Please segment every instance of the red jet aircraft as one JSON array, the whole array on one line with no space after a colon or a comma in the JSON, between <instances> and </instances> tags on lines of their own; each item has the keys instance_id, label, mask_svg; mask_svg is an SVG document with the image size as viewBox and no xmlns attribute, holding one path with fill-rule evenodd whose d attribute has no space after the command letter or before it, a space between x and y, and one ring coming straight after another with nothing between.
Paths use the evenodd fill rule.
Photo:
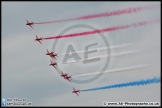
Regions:
<instances>
[{"instance_id":1,"label":"red jet aircraft","mask_svg":"<svg viewBox=\"0 0 162 108\"><path fill-rule=\"evenodd\" d=\"M67 81L71 82L70 79L71 78L72 80L71 76L66 75L65 77L64 75L64 79L69 80Z\"/></svg>"},{"instance_id":2,"label":"red jet aircraft","mask_svg":"<svg viewBox=\"0 0 162 108\"><path fill-rule=\"evenodd\" d=\"M51 51L50 53L47 48L47 54L45 55L49 55L52 59L52 57L57 60L55 57L56 55L58 58L57 54L53 54L55 53Z\"/></svg>"},{"instance_id":3,"label":"red jet aircraft","mask_svg":"<svg viewBox=\"0 0 162 108\"><path fill-rule=\"evenodd\" d=\"M65 77L69 75L68 74L61 71L62 75L61 73L61 77Z\"/></svg>"},{"instance_id":4,"label":"red jet aircraft","mask_svg":"<svg viewBox=\"0 0 162 108\"><path fill-rule=\"evenodd\" d=\"M73 89L72 93L75 93L79 96L77 92L81 93L80 92L80 90L75 90L74 86Z\"/></svg>"},{"instance_id":5,"label":"red jet aircraft","mask_svg":"<svg viewBox=\"0 0 162 108\"><path fill-rule=\"evenodd\" d=\"M48 65L55 67L53 68L58 69L54 66L56 65L57 67L57 63L55 62L53 63L50 59L51 64Z\"/></svg>"},{"instance_id":6,"label":"red jet aircraft","mask_svg":"<svg viewBox=\"0 0 162 108\"><path fill-rule=\"evenodd\" d=\"M58 60L54 57L58 57L57 54L50 54L52 55L48 55L52 58L52 57L56 60Z\"/></svg>"},{"instance_id":7,"label":"red jet aircraft","mask_svg":"<svg viewBox=\"0 0 162 108\"><path fill-rule=\"evenodd\" d=\"M63 73L61 70L62 75L61 73L61 77L65 77L63 78L71 82L70 79L71 78L72 79L70 75L69 77L67 73Z\"/></svg>"},{"instance_id":8,"label":"red jet aircraft","mask_svg":"<svg viewBox=\"0 0 162 108\"><path fill-rule=\"evenodd\" d=\"M42 44L40 41L41 39L43 42L43 36L42 38L38 38L37 34L36 37L35 41L37 41L41 43Z\"/></svg>"},{"instance_id":9,"label":"red jet aircraft","mask_svg":"<svg viewBox=\"0 0 162 108\"><path fill-rule=\"evenodd\" d=\"M34 26L34 22L28 22L28 20L25 21L27 22L26 25L28 25L32 28L33 28L32 25Z\"/></svg>"}]
</instances>

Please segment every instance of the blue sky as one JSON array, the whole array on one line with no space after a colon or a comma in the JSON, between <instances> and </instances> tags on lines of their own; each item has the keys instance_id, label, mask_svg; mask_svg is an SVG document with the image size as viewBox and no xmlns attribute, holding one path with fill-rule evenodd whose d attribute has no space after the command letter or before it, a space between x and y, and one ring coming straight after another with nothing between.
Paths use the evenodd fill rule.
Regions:
<instances>
[{"instance_id":1,"label":"blue sky","mask_svg":"<svg viewBox=\"0 0 162 108\"><path fill-rule=\"evenodd\" d=\"M72 93L72 87L79 89L85 89L109 85L117 83L127 82L137 80L151 78L155 76L160 76L160 23L139 27L103 33L103 34L108 41L110 46L123 44L124 43L132 43L131 46L124 48L111 50L111 54L123 52L121 51L139 50L139 53L130 55L110 58L110 62L107 68L107 70L139 65L141 64L154 65L154 66L150 68L119 73L108 74L104 74L93 82L81 84L71 83L60 77L60 76L54 68L49 66L50 58L45 55L47 49L51 51L54 40L45 40L42 45L35 41L35 35L42 37L46 37L58 35L65 29L70 26L78 24L85 24L100 29L120 25L130 24L136 22L155 19L160 19L160 8L148 11L149 10L142 11L138 13L127 14L116 16L92 19L65 22L39 25L34 25L34 30L25 25L26 20L37 22L57 20L82 16L97 13L139 6L150 4L160 4L160 2L2 2L2 97L7 98L25 98L35 106L102 106L104 101L114 102L123 101L131 101L138 102L142 101L149 102L160 102L160 84L152 84L144 86L103 90L88 92L82 92L79 97ZM97 48L104 47L105 43L97 33L93 35L63 39L59 39L56 47L55 52L60 54L66 52L68 45L72 44L76 51L84 50L86 45L92 44L97 42L99 44L90 48ZM87 74L85 73L97 72L101 71L107 60L105 59L98 62L90 63L85 65L81 62L72 64L63 64L59 65L59 69L72 75ZM71 33L89 30L86 28L77 28L67 32L67 33ZM89 54L89 57L97 56L106 54L105 50L93 54ZM62 62L64 56L59 56L58 62ZM90 77L84 78L81 77L77 80L84 80ZM80 54L80 58L84 58L84 54Z\"/></svg>"}]
</instances>

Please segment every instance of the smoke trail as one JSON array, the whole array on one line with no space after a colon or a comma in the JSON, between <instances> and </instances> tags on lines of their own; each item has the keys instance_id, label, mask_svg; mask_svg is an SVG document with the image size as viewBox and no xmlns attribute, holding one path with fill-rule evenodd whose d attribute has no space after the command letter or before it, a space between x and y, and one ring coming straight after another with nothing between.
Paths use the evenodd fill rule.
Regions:
<instances>
[{"instance_id":1,"label":"smoke trail","mask_svg":"<svg viewBox=\"0 0 162 108\"><path fill-rule=\"evenodd\" d=\"M155 9L160 7L160 5L158 4L153 4L151 5L145 6L141 6L130 8L130 7L126 9L119 10L110 12L107 12L95 14L83 16L79 17L66 19L60 20L51 21L43 22L38 22L33 24L42 24L53 23L62 22L76 20L84 20L94 18L107 17L114 16L118 16L124 14L128 14L140 12L144 10L150 10Z\"/></svg>"},{"instance_id":2,"label":"smoke trail","mask_svg":"<svg viewBox=\"0 0 162 108\"><path fill-rule=\"evenodd\" d=\"M72 77L85 77L99 74L108 74L120 72L124 72L131 71L139 69L143 69L148 67L150 66L144 64L142 65L138 65L134 66L126 67L115 69L105 71L101 72L96 72L85 74L77 75Z\"/></svg>"},{"instance_id":3,"label":"smoke trail","mask_svg":"<svg viewBox=\"0 0 162 108\"><path fill-rule=\"evenodd\" d=\"M88 59L84 59L78 60L77 61L73 60L72 61L59 63L60 64L67 64L79 62L87 61L91 61L97 59L95 58L105 59L111 57L115 57L124 56L129 54L133 54L139 51L137 50L131 50L126 52L124 51L122 52L109 55L99 56L92 57Z\"/></svg>"},{"instance_id":4,"label":"smoke trail","mask_svg":"<svg viewBox=\"0 0 162 108\"><path fill-rule=\"evenodd\" d=\"M160 83L161 82L161 78L159 77L154 77L152 78L143 80L139 80L130 82L122 83L111 85L100 87L88 89L82 90L80 90L80 92L91 91L97 90L101 90L115 88L125 87L132 86L137 86L150 84L155 83Z\"/></svg>"},{"instance_id":5,"label":"smoke trail","mask_svg":"<svg viewBox=\"0 0 162 108\"><path fill-rule=\"evenodd\" d=\"M118 45L107 47L98 48L94 49L96 48L92 49L87 50L89 51L85 50L80 51L72 52L69 54L77 54L81 53L90 52L94 50L100 51L105 50L111 50L109 49L113 50L111 49L117 49L127 47L131 45L130 43L128 44L124 44ZM62 55L68 55L69 53L63 53L64 54L59 54Z\"/></svg>"},{"instance_id":6,"label":"smoke trail","mask_svg":"<svg viewBox=\"0 0 162 108\"><path fill-rule=\"evenodd\" d=\"M99 29L91 31L82 32L78 33L69 34L57 36L47 37L48 38L43 38L44 40L53 39L66 38L80 36L92 34L100 33L103 32L101 33L112 31L123 29L127 29L128 28L142 26L155 23L159 23L160 22L159 18L157 21L157 19L155 20L144 21L140 22L127 25L126 23L126 25L116 26L108 28L102 29L99 30Z\"/></svg>"}]
</instances>

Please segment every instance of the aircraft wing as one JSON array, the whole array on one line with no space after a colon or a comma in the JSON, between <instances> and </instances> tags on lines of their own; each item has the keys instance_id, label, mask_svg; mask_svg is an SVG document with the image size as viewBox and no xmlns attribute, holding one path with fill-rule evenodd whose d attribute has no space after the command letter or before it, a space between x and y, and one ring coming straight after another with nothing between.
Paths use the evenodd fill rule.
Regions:
<instances>
[{"instance_id":1,"label":"aircraft wing","mask_svg":"<svg viewBox=\"0 0 162 108\"><path fill-rule=\"evenodd\" d=\"M74 86L73 89L75 92Z\"/></svg>"},{"instance_id":2,"label":"aircraft wing","mask_svg":"<svg viewBox=\"0 0 162 108\"><path fill-rule=\"evenodd\" d=\"M77 92L75 92L78 96L79 96Z\"/></svg>"},{"instance_id":3,"label":"aircraft wing","mask_svg":"<svg viewBox=\"0 0 162 108\"><path fill-rule=\"evenodd\" d=\"M56 69L57 69L55 66L53 67Z\"/></svg>"},{"instance_id":4,"label":"aircraft wing","mask_svg":"<svg viewBox=\"0 0 162 108\"><path fill-rule=\"evenodd\" d=\"M38 36L36 35L37 40L38 38Z\"/></svg>"},{"instance_id":5,"label":"aircraft wing","mask_svg":"<svg viewBox=\"0 0 162 108\"><path fill-rule=\"evenodd\" d=\"M52 58L52 56L50 54L49 56Z\"/></svg>"},{"instance_id":6,"label":"aircraft wing","mask_svg":"<svg viewBox=\"0 0 162 108\"><path fill-rule=\"evenodd\" d=\"M32 28L33 28L30 24L29 26Z\"/></svg>"},{"instance_id":7,"label":"aircraft wing","mask_svg":"<svg viewBox=\"0 0 162 108\"><path fill-rule=\"evenodd\" d=\"M53 58L53 55L49 54L50 57Z\"/></svg>"},{"instance_id":8,"label":"aircraft wing","mask_svg":"<svg viewBox=\"0 0 162 108\"><path fill-rule=\"evenodd\" d=\"M65 78L70 82L72 82L68 79L70 78Z\"/></svg>"},{"instance_id":9,"label":"aircraft wing","mask_svg":"<svg viewBox=\"0 0 162 108\"><path fill-rule=\"evenodd\" d=\"M42 44L39 40L38 41Z\"/></svg>"},{"instance_id":10,"label":"aircraft wing","mask_svg":"<svg viewBox=\"0 0 162 108\"><path fill-rule=\"evenodd\" d=\"M53 57L56 61L57 59L54 57L56 56L50 55L52 59Z\"/></svg>"},{"instance_id":11,"label":"aircraft wing","mask_svg":"<svg viewBox=\"0 0 162 108\"><path fill-rule=\"evenodd\" d=\"M47 53L49 53L48 49L47 48Z\"/></svg>"},{"instance_id":12,"label":"aircraft wing","mask_svg":"<svg viewBox=\"0 0 162 108\"><path fill-rule=\"evenodd\" d=\"M26 21L28 23L29 23L27 19Z\"/></svg>"},{"instance_id":13,"label":"aircraft wing","mask_svg":"<svg viewBox=\"0 0 162 108\"><path fill-rule=\"evenodd\" d=\"M54 59L57 60L55 57L54 55Z\"/></svg>"}]
</instances>

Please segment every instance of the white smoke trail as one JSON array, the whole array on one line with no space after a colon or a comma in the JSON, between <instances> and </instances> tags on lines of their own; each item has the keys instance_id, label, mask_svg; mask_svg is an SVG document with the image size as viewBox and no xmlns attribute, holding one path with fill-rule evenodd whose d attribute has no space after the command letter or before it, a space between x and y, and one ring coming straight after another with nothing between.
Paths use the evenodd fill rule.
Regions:
<instances>
[{"instance_id":1,"label":"white smoke trail","mask_svg":"<svg viewBox=\"0 0 162 108\"><path fill-rule=\"evenodd\" d=\"M144 65L139 65L127 67L116 69L108 70L104 72L96 72L85 74L77 75L72 77L82 77L94 75L99 74L108 74L118 72L123 72L135 70L139 69L143 69L149 67L148 65L142 64Z\"/></svg>"},{"instance_id":2,"label":"white smoke trail","mask_svg":"<svg viewBox=\"0 0 162 108\"><path fill-rule=\"evenodd\" d=\"M74 60L67 62L57 63L60 64L68 64L72 63L81 62L89 61L97 59L97 58L104 59L111 57L116 57L123 56L136 53L137 52L139 51L137 50L132 50L128 51L125 52L125 51L122 52L109 55L99 56L92 57L88 59L83 59L75 61L76 60Z\"/></svg>"},{"instance_id":3,"label":"white smoke trail","mask_svg":"<svg viewBox=\"0 0 162 108\"><path fill-rule=\"evenodd\" d=\"M67 53L59 54L62 55L74 54L78 53L76 54L88 52L95 50L100 51L105 50L109 50L122 48L127 47L131 45L130 43L126 44L116 45L113 46L100 48L89 49L88 51L86 50L79 51Z\"/></svg>"}]
</instances>

